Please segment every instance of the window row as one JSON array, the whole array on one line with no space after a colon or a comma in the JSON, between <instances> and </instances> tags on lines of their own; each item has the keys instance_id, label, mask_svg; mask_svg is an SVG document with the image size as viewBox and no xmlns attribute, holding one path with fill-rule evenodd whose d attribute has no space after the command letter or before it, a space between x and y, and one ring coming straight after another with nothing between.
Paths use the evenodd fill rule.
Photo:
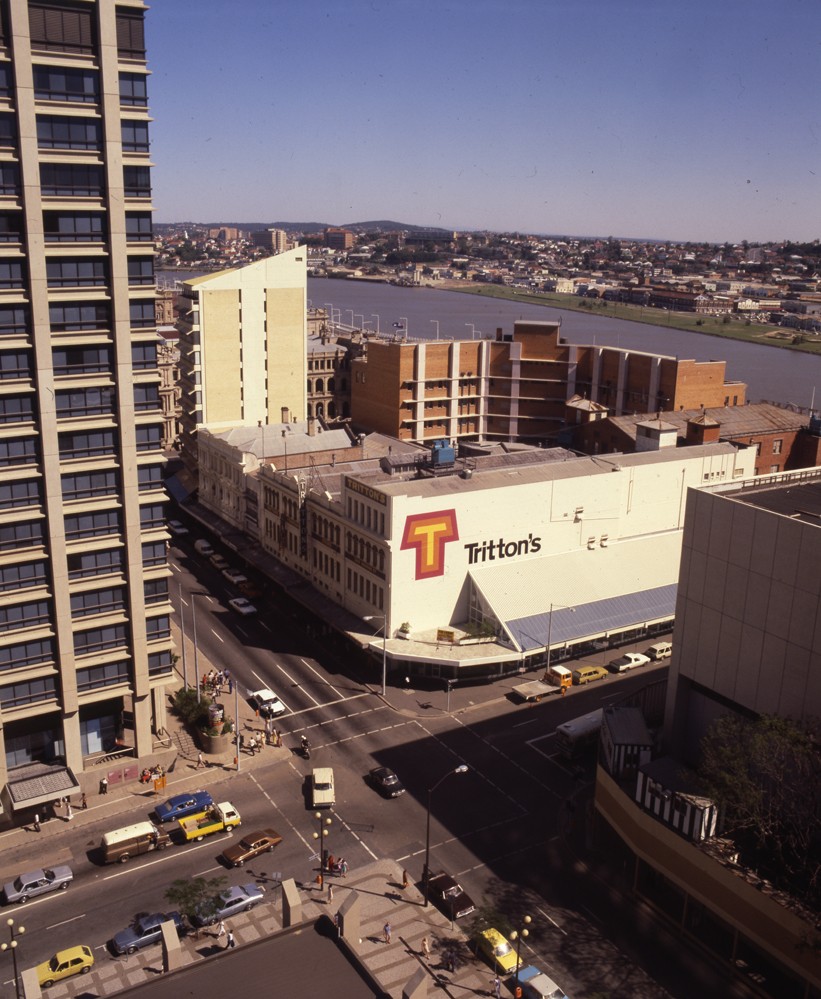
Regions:
<instances>
[{"instance_id":1,"label":"window row","mask_svg":"<svg viewBox=\"0 0 821 999\"><path fill-rule=\"evenodd\" d=\"M106 614L125 610L125 590L121 587L105 589L72 594L70 599L72 618L80 618L88 616Z\"/></svg>"},{"instance_id":2,"label":"window row","mask_svg":"<svg viewBox=\"0 0 821 999\"><path fill-rule=\"evenodd\" d=\"M0 468L15 466L23 466L36 464L39 457L36 437L0 439Z\"/></svg>"},{"instance_id":3,"label":"window row","mask_svg":"<svg viewBox=\"0 0 821 999\"><path fill-rule=\"evenodd\" d=\"M54 661L54 647L52 638L47 638L17 644L0 647L0 671L28 668Z\"/></svg>"},{"instance_id":4,"label":"window row","mask_svg":"<svg viewBox=\"0 0 821 999\"><path fill-rule=\"evenodd\" d=\"M0 607L0 633L38 627L49 623L51 616L51 603L47 600L39 600L16 605Z\"/></svg>"},{"instance_id":5,"label":"window row","mask_svg":"<svg viewBox=\"0 0 821 999\"><path fill-rule=\"evenodd\" d=\"M16 707L43 702L56 699L57 695L56 677L47 677L39 679L22 682L0 688L0 706L4 711Z\"/></svg>"},{"instance_id":6,"label":"window row","mask_svg":"<svg viewBox=\"0 0 821 999\"><path fill-rule=\"evenodd\" d=\"M95 55L98 45L94 7L87 5L71 6L46 0L32 0L29 4L29 26L32 48L46 51L63 52L84 55ZM145 60L145 42L143 10L131 8L118 8L116 14L117 51L119 59Z\"/></svg>"},{"instance_id":7,"label":"window row","mask_svg":"<svg viewBox=\"0 0 821 999\"><path fill-rule=\"evenodd\" d=\"M0 552L6 552L18 550L26 550L43 545L43 521L30 521L21 523L7 524L0 524ZM15 580L3 577L3 570L0 568L0 590L20 588L20 585L15 585ZM43 570L43 577L45 580L45 563L35 563ZM39 585L37 582L30 585Z\"/></svg>"},{"instance_id":8,"label":"window row","mask_svg":"<svg viewBox=\"0 0 821 999\"><path fill-rule=\"evenodd\" d=\"M129 627L125 624L122 623L75 633L73 637L74 655L83 655L94 654L111 649L127 647L129 640Z\"/></svg>"},{"instance_id":9,"label":"window row","mask_svg":"<svg viewBox=\"0 0 821 999\"><path fill-rule=\"evenodd\" d=\"M0 511L32 507L39 507L41 503L41 490L39 478L21 481L11 482L0 482Z\"/></svg>"},{"instance_id":10,"label":"window row","mask_svg":"<svg viewBox=\"0 0 821 999\"><path fill-rule=\"evenodd\" d=\"M72 163L41 163L39 169L42 196L103 198L106 190L104 169L101 165ZM125 197L136 198L150 198L151 192L150 167L123 166ZM0 194L15 196L20 195L19 169L16 163L2 162L0 166Z\"/></svg>"},{"instance_id":11,"label":"window row","mask_svg":"<svg viewBox=\"0 0 821 999\"><path fill-rule=\"evenodd\" d=\"M33 81L36 99L43 101L93 104L98 102L100 91L98 71L93 69L56 66L38 66L33 66ZM120 104L124 106L139 107L147 107L147 78L144 73L119 73L119 84Z\"/></svg>"},{"instance_id":12,"label":"window row","mask_svg":"<svg viewBox=\"0 0 821 999\"><path fill-rule=\"evenodd\" d=\"M128 661L119 661L114 663L109 663L99 666L77 669L76 674L78 691L83 691L128 683L130 679L130 666Z\"/></svg>"}]
</instances>

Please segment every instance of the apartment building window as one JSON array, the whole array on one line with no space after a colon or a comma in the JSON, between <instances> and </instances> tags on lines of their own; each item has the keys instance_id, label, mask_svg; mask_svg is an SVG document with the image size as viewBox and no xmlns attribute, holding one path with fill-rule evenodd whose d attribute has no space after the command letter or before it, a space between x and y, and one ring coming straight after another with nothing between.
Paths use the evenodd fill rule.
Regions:
<instances>
[{"instance_id":1,"label":"apartment building window","mask_svg":"<svg viewBox=\"0 0 821 999\"><path fill-rule=\"evenodd\" d=\"M92 69L45 66L33 66L33 79L36 99L46 101L80 103L96 103L99 95L99 73Z\"/></svg>"},{"instance_id":2,"label":"apartment building window","mask_svg":"<svg viewBox=\"0 0 821 999\"><path fill-rule=\"evenodd\" d=\"M773 441L772 453L775 455L782 453L783 441L782 439L777 439Z\"/></svg>"},{"instance_id":3,"label":"apartment building window","mask_svg":"<svg viewBox=\"0 0 821 999\"><path fill-rule=\"evenodd\" d=\"M126 624L118 624L74 634L74 651L76 655L82 655L93 654L108 650L127 646L128 630Z\"/></svg>"},{"instance_id":4,"label":"apartment building window","mask_svg":"<svg viewBox=\"0 0 821 999\"><path fill-rule=\"evenodd\" d=\"M28 423L33 421L33 401L31 396L0 396L0 424Z\"/></svg>"},{"instance_id":5,"label":"apartment building window","mask_svg":"<svg viewBox=\"0 0 821 999\"><path fill-rule=\"evenodd\" d=\"M148 580L144 581L144 598L146 605L148 605L167 602L169 595L167 579L159 579L157 580Z\"/></svg>"},{"instance_id":6,"label":"apartment building window","mask_svg":"<svg viewBox=\"0 0 821 999\"><path fill-rule=\"evenodd\" d=\"M54 304L49 307L50 330L54 333L80 331L107 331L111 324L109 307L108 303L99 302L91 303L63 304Z\"/></svg>"},{"instance_id":7,"label":"apartment building window","mask_svg":"<svg viewBox=\"0 0 821 999\"><path fill-rule=\"evenodd\" d=\"M12 96L13 92L13 78L11 70L11 65L8 63L0 63L0 97L4 97L8 98ZM3 44L2 40L0 40L0 44Z\"/></svg>"},{"instance_id":8,"label":"apartment building window","mask_svg":"<svg viewBox=\"0 0 821 999\"><path fill-rule=\"evenodd\" d=\"M166 544L163 540L162 542L156 542L144 543L142 546L142 564L144 568L155 566L162 566L166 564L167 558L167 551Z\"/></svg>"},{"instance_id":9,"label":"apartment building window","mask_svg":"<svg viewBox=\"0 0 821 999\"><path fill-rule=\"evenodd\" d=\"M127 661L120 661L115 663L109 663L99 666L88 668L78 669L76 674L78 691L84 691L128 683L130 678L129 671L129 665Z\"/></svg>"},{"instance_id":10,"label":"apartment building window","mask_svg":"<svg viewBox=\"0 0 821 999\"><path fill-rule=\"evenodd\" d=\"M165 650L148 654L148 668L149 676L154 676L171 673L173 669L172 654L170 650Z\"/></svg>"},{"instance_id":11,"label":"apartment building window","mask_svg":"<svg viewBox=\"0 0 821 999\"><path fill-rule=\"evenodd\" d=\"M0 148L7 149L15 149L17 141L17 131L16 127L15 116L11 113L0 112Z\"/></svg>"},{"instance_id":12,"label":"apartment building window","mask_svg":"<svg viewBox=\"0 0 821 999\"><path fill-rule=\"evenodd\" d=\"M42 521L31 521L27 522L0 525L0 552L8 552L23 549L28 550L35 547L41 547L43 542L42 527ZM8 584L2 570L0 570L0 590L17 588ZM45 563L36 563L42 572L44 579Z\"/></svg>"},{"instance_id":13,"label":"apartment building window","mask_svg":"<svg viewBox=\"0 0 821 999\"><path fill-rule=\"evenodd\" d=\"M103 166L92 164L40 163L41 194L45 196L62 197L90 197L101 198L105 190Z\"/></svg>"},{"instance_id":14,"label":"apartment building window","mask_svg":"<svg viewBox=\"0 0 821 999\"><path fill-rule=\"evenodd\" d=\"M139 166L124 166L124 193L126 197L135 198L151 198L151 181L150 168Z\"/></svg>"},{"instance_id":15,"label":"apartment building window","mask_svg":"<svg viewBox=\"0 0 821 999\"><path fill-rule=\"evenodd\" d=\"M106 614L123 610L125 606L125 592L123 588L117 587L75 594L70 597L72 618L80 618L88 616Z\"/></svg>"},{"instance_id":16,"label":"apartment building window","mask_svg":"<svg viewBox=\"0 0 821 999\"><path fill-rule=\"evenodd\" d=\"M162 445L162 428L156 424L145 426L137 426L136 430L137 452L143 452L160 449Z\"/></svg>"},{"instance_id":17,"label":"apartment building window","mask_svg":"<svg viewBox=\"0 0 821 999\"><path fill-rule=\"evenodd\" d=\"M9 351L7 352L0 352L0 380L16 380L31 378L30 356L27 351Z\"/></svg>"},{"instance_id":18,"label":"apartment building window","mask_svg":"<svg viewBox=\"0 0 821 999\"><path fill-rule=\"evenodd\" d=\"M133 302L130 303L130 324L132 328L156 328L156 323L155 302L153 298L149 300Z\"/></svg>"},{"instance_id":19,"label":"apartment building window","mask_svg":"<svg viewBox=\"0 0 821 999\"><path fill-rule=\"evenodd\" d=\"M20 243L22 240L22 218L21 213L15 212L0 212L0 243Z\"/></svg>"},{"instance_id":20,"label":"apartment building window","mask_svg":"<svg viewBox=\"0 0 821 999\"><path fill-rule=\"evenodd\" d=\"M58 440L60 460L85 459L95 457L114 456L117 446L117 437L114 430L103 430L90 432L66 433L60 434Z\"/></svg>"},{"instance_id":21,"label":"apartment building window","mask_svg":"<svg viewBox=\"0 0 821 999\"><path fill-rule=\"evenodd\" d=\"M29 316L27 307L23 306L0 306L0 336L4 336L15 337L24 336L28 333L29 325Z\"/></svg>"},{"instance_id":22,"label":"apartment building window","mask_svg":"<svg viewBox=\"0 0 821 999\"><path fill-rule=\"evenodd\" d=\"M93 472L69 474L61 476L62 495L64 502L93 498L99 498L116 493L118 486L118 475L116 470L101 470Z\"/></svg>"},{"instance_id":23,"label":"apartment building window","mask_svg":"<svg viewBox=\"0 0 821 999\"><path fill-rule=\"evenodd\" d=\"M107 262L101 258L68 258L66 259L51 259L47 261L47 284L49 288L78 287L103 287L107 285Z\"/></svg>"},{"instance_id":24,"label":"apartment building window","mask_svg":"<svg viewBox=\"0 0 821 999\"><path fill-rule=\"evenodd\" d=\"M32 48L53 51L90 55L94 53L96 40L93 16L93 8L89 6L38 2L29 2L29 22Z\"/></svg>"},{"instance_id":25,"label":"apartment building window","mask_svg":"<svg viewBox=\"0 0 821 999\"><path fill-rule=\"evenodd\" d=\"M39 480L34 479L15 482L0 482L0 511L39 506L41 501Z\"/></svg>"},{"instance_id":26,"label":"apartment building window","mask_svg":"<svg viewBox=\"0 0 821 999\"><path fill-rule=\"evenodd\" d=\"M56 699L57 695L56 688L56 677L47 677L39 679L23 682L0 688L0 705L3 710L35 703Z\"/></svg>"},{"instance_id":27,"label":"apartment building window","mask_svg":"<svg viewBox=\"0 0 821 999\"><path fill-rule=\"evenodd\" d=\"M128 282L130 286L151 285L155 284L154 264L153 257L128 258ZM152 317L152 323L157 322L155 313Z\"/></svg>"},{"instance_id":28,"label":"apartment building window","mask_svg":"<svg viewBox=\"0 0 821 999\"><path fill-rule=\"evenodd\" d=\"M67 560L69 579L74 580L122 572L122 555L119 549L110 550L73 554L68 555Z\"/></svg>"},{"instance_id":29,"label":"apartment building window","mask_svg":"<svg viewBox=\"0 0 821 999\"><path fill-rule=\"evenodd\" d=\"M34 437L26 438L0 439L0 468L31 465L37 463L37 442Z\"/></svg>"},{"instance_id":30,"label":"apartment building window","mask_svg":"<svg viewBox=\"0 0 821 999\"><path fill-rule=\"evenodd\" d=\"M140 121L126 120L121 123L121 133L122 147L124 152L149 152L148 122Z\"/></svg>"},{"instance_id":31,"label":"apartment building window","mask_svg":"<svg viewBox=\"0 0 821 999\"><path fill-rule=\"evenodd\" d=\"M22 260L0 260L0 289L20 289L24 287L25 283L25 275L24 264Z\"/></svg>"},{"instance_id":32,"label":"apartment building window","mask_svg":"<svg viewBox=\"0 0 821 999\"><path fill-rule=\"evenodd\" d=\"M64 526L66 540L70 542L79 540L120 534L121 527L119 511L114 510L108 510L65 517Z\"/></svg>"},{"instance_id":33,"label":"apartment building window","mask_svg":"<svg viewBox=\"0 0 821 999\"><path fill-rule=\"evenodd\" d=\"M140 525L142 530L157 529L165 527L166 513L164 504L153 504L140 507Z\"/></svg>"},{"instance_id":34,"label":"apartment building window","mask_svg":"<svg viewBox=\"0 0 821 999\"><path fill-rule=\"evenodd\" d=\"M147 96L147 79L144 74L132 73L120 73L119 82L120 104L124 106L133 106L146 107L148 103Z\"/></svg>"},{"instance_id":35,"label":"apartment building window","mask_svg":"<svg viewBox=\"0 0 821 999\"><path fill-rule=\"evenodd\" d=\"M118 8L116 14L116 25L118 56L122 59L135 59L144 60L146 56L143 11L126 8Z\"/></svg>"},{"instance_id":36,"label":"apartment building window","mask_svg":"<svg viewBox=\"0 0 821 999\"><path fill-rule=\"evenodd\" d=\"M146 465L138 467L138 489L141 492L163 489L163 465L155 464L153 465Z\"/></svg>"},{"instance_id":37,"label":"apartment building window","mask_svg":"<svg viewBox=\"0 0 821 999\"><path fill-rule=\"evenodd\" d=\"M41 639L0 648L0 671L27 668L53 661L53 644L51 639Z\"/></svg>"},{"instance_id":38,"label":"apartment building window","mask_svg":"<svg viewBox=\"0 0 821 999\"><path fill-rule=\"evenodd\" d=\"M146 412L160 409L160 402L159 389L156 384L138 384L133 385L134 399L134 407L137 412Z\"/></svg>"},{"instance_id":39,"label":"apartment building window","mask_svg":"<svg viewBox=\"0 0 821 999\"><path fill-rule=\"evenodd\" d=\"M116 397L114 388L98 388L76 389L68 391L61 391L56 393L56 402L57 418L62 419L75 419L90 416L114 416Z\"/></svg>"},{"instance_id":40,"label":"apartment building window","mask_svg":"<svg viewBox=\"0 0 821 999\"><path fill-rule=\"evenodd\" d=\"M93 151L100 151L102 147L102 135L101 122L95 119L77 118L47 115L37 115L37 139L39 149L51 149Z\"/></svg>"},{"instance_id":41,"label":"apartment building window","mask_svg":"<svg viewBox=\"0 0 821 999\"><path fill-rule=\"evenodd\" d=\"M152 370L157 368L157 347L155 343L133 343L131 348L132 360L132 368L135 370Z\"/></svg>"},{"instance_id":42,"label":"apartment building window","mask_svg":"<svg viewBox=\"0 0 821 999\"><path fill-rule=\"evenodd\" d=\"M88 347L54 348L52 355L53 370L56 376L86 375L90 374L111 372L111 349L107 347Z\"/></svg>"},{"instance_id":43,"label":"apartment building window","mask_svg":"<svg viewBox=\"0 0 821 999\"><path fill-rule=\"evenodd\" d=\"M146 637L148 641L155 641L170 638L170 619L168 615L164 615L158 617L146 619Z\"/></svg>"},{"instance_id":44,"label":"apartment building window","mask_svg":"<svg viewBox=\"0 0 821 999\"><path fill-rule=\"evenodd\" d=\"M26 590L46 585L46 562L23 562L16 565L6 565L0 566L0 592L9 593L13 590Z\"/></svg>"},{"instance_id":45,"label":"apartment building window","mask_svg":"<svg viewBox=\"0 0 821 999\"><path fill-rule=\"evenodd\" d=\"M0 195L9 197L18 196L20 192L19 172L19 168L16 163L8 162L2 162L0 165Z\"/></svg>"},{"instance_id":46,"label":"apartment building window","mask_svg":"<svg viewBox=\"0 0 821 999\"><path fill-rule=\"evenodd\" d=\"M128 242L153 242L152 218L150 213L140 212L130 212L125 215L126 227L126 237Z\"/></svg>"},{"instance_id":47,"label":"apartment building window","mask_svg":"<svg viewBox=\"0 0 821 999\"><path fill-rule=\"evenodd\" d=\"M45 242L102 242L106 234L105 230L104 215L100 213L77 213L43 212Z\"/></svg>"},{"instance_id":48,"label":"apartment building window","mask_svg":"<svg viewBox=\"0 0 821 999\"><path fill-rule=\"evenodd\" d=\"M42 600L17 605L0 607L0 631L15 631L38 627L49 623L51 616L51 606L49 601Z\"/></svg>"}]
</instances>

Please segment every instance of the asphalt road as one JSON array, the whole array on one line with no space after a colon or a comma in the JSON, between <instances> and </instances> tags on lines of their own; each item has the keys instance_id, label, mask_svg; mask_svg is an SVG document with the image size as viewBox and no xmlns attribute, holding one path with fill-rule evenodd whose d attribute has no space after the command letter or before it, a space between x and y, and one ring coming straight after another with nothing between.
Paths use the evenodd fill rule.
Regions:
<instances>
[{"instance_id":1,"label":"asphalt road","mask_svg":"<svg viewBox=\"0 0 821 999\"><path fill-rule=\"evenodd\" d=\"M515 927L525 913L533 918L522 955L554 976L571 996L691 996L697 970L665 970L650 951L637 952L619 919L609 922L595 883L583 897L578 891L578 872L563 870L557 849L564 804L584 786L585 774L558 757L553 734L559 722L586 713L663 674L664 665L649 667L534 705L522 705L509 695L515 681L453 691L448 715L444 692L391 691L387 703L333 664L333 655L294 618L261 601L259 618L239 618L226 608L233 591L210 565L184 544L175 550L172 601L184 614L189 672L193 670L192 599L197 601L197 651L216 664L231 667L242 695L261 686L272 686L289 709L277 724L291 748L307 733L313 748L310 763L293 752L285 760L241 773L219 784L219 799L230 798L243 816L242 830L133 860L126 867L98 867L91 852L111 821L103 821L90 831L63 824L59 838L48 837L49 856L42 856L36 839L4 852L0 876L4 882L24 869L64 861L74 866L75 882L67 889L11 910L26 927L24 956L27 965L44 960L58 948L82 942L92 946L98 959L106 959L106 941L138 913L168 910L164 889L177 878L224 877L229 885L257 880L276 894L270 877L277 871L307 885L316 877L317 825L307 797L308 776L315 764L334 767L337 798L324 846L354 867L380 857L396 858L418 882L424 861L428 789L441 781L431 798L431 866L454 874L479 904L500 914ZM284 840L275 853L228 872L217 859L226 842L255 827L277 828ZM365 780L369 769L380 764L395 769L408 790L396 800L383 800ZM118 818L118 826L148 816L154 799L149 793L135 799L132 813ZM655 983L641 967L649 966L667 989ZM469 769L465 774L451 774L463 762Z\"/></svg>"}]
</instances>

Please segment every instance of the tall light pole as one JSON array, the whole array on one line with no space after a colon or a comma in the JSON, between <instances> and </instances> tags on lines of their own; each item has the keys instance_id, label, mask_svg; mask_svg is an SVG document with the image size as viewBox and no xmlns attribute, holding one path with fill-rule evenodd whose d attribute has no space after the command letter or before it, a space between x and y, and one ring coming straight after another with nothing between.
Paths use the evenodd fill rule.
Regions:
<instances>
[{"instance_id":1,"label":"tall light pole","mask_svg":"<svg viewBox=\"0 0 821 999\"><path fill-rule=\"evenodd\" d=\"M355 325L355 315L353 310L347 309L346 308L345 312L349 312L351 316L351 328L353 331L353 329Z\"/></svg>"},{"instance_id":2,"label":"tall light pole","mask_svg":"<svg viewBox=\"0 0 821 999\"><path fill-rule=\"evenodd\" d=\"M360 318L362 322L359 328L362 329L364 326L364 314L356 314L355 318L356 317Z\"/></svg>"},{"instance_id":3,"label":"tall light pole","mask_svg":"<svg viewBox=\"0 0 821 999\"><path fill-rule=\"evenodd\" d=\"M21 936L25 931L25 927L21 925L16 926L14 918L8 918L7 923L10 938L8 943L4 942L0 945L0 950L5 951L10 949L12 954L13 964L13 969L16 999L20 999L20 995L18 974L17 953L18 942L16 937Z\"/></svg>"},{"instance_id":4,"label":"tall light pole","mask_svg":"<svg viewBox=\"0 0 821 999\"><path fill-rule=\"evenodd\" d=\"M469 323L465 323L465 325L471 328L471 338L475 340L475 324L471 323L467 322Z\"/></svg>"},{"instance_id":5,"label":"tall light pole","mask_svg":"<svg viewBox=\"0 0 821 999\"><path fill-rule=\"evenodd\" d=\"M241 767L241 763L239 719L239 709L238 705L239 699L239 686L237 678L234 676L235 710L235 733L236 755L237 764L236 769L239 774Z\"/></svg>"},{"instance_id":6,"label":"tall light pole","mask_svg":"<svg viewBox=\"0 0 821 999\"><path fill-rule=\"evenodd\" d=\"M400 317L400 321L404 320L404 326L405 342L408 338L408 317Z\"/></svg>"},{"instance_id":7,"label":"tall light pole","mask_svg":"<svg viewBox=\"0 0 821 999\"><path fill-rule=\"evenodd\" d=\"M198 663L198 647L197 636L196 613L196 593L192 591L191 595L192 603L192 622L193 634L194 656L195 683L197 690L197 698L199 704L201 702L202 688Z\"/></svg>"},{"instance_id":8,"label":"tall light pole","mask_svg":"<svg viewBox=\"0 0 821 999\"><path fill-rule=\"evenodd\" d=\"M377 321L376 326L376 332L378 336L380 333L380 318L378 314L371 314L372 318L376 318Z\"/></svg>"},{"instance_id":9,"label":"tall light pole","mask_svg":"<svg viewBox=\"0 0 821 999\"><path fill-rule=\"evenodd\" d=\"M430 854L430 841L431 809L432 797L433 793L447 778L455 774L459 774L466 773L469 769L467 765L461 764L454 769L446 772L427 792L427 812L425 860L423 873L424 891L424 907L429 906Z\"/></svg>"},{"instance_id":10,"label":"tall light pole","mask_svg":"<svg viewBox=\"0 0 821 999\"><path fill-rule=\"evenodd\" d=\"M435 324L436 328L436 340L439 340L439 321L437 320L430 320L431 323Z\"/></svg>"},{"instance_id":11,"label":"tall light pole","mask_svg":"<svg viewBox=\"0 0 821 999\"><path fill-rule=\"evenodd\" d=\"M313 833L313 838L318 844L318 853L320 866L319 881L319 887L322 888L323 884L323 875L325 868L325 845L332 821L330 817L326 818L323 825L323 818L320 812L316 811L314 816L318 823L318 831Z\"/></svg>"},{"instance_id":12,"label":"tall light pole","mask_svg":"<svg viewBox=\"0 0 821 999\"><path fill-rule=\"evenodd\" d=\"M187 675L187 666L185 642L184 608L181 583L178 583L178 589L180 612L181 651L184 679L184 689L187 691L189 687Z\"/></svg>"},{"instance_id":13,"label":"tall light pole","mask_svg":"<svg viewBox=\"0 0 821 999\"><path fill-rule=\"evenodd\" d=\"M387 651L386 647L387 633L387 617L384 615L367 615L362 620L371 621L378 618L382 620L383 624L381 629L383 636L382 659L382 697L386 696Z\"/></svg>"},{"instance_id":14,"label":"tall light pole","mask_svg":"<svg viewBox=\"0 0 821 999\"><path fill-rule=\"evenodd\" d=\"M516 944L516 954L517 960L515 978L514 996L519 986L519 972L521 965L520 950L521 952L521 940L529 936L528 926L533 921L529 915L524 915L522 918L523 926L521 930L517 931L515 930L511 932L510 937Z\"/></svg>"},{"instance_id":15,"label":"tall light pole","mask_svg":"<svg viewBox=\"0 0 821 999\"><path fill-rule=\"evenodd\" d=\"M333 307L332 303L323 303L326 311L326 317L330 324L329 332L333 333Z\"/></svg>"}]
</instances>

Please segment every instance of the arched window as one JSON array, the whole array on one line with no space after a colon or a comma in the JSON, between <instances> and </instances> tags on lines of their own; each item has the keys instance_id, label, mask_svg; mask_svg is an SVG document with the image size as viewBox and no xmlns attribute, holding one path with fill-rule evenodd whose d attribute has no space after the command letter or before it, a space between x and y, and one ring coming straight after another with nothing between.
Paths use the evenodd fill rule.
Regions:
<instances>
[{"instance_id":1,"label":"arched window","mask_svg":"<svg viewBox=\"0 0 821 999\"><path fill-rule=\"evenodd\" d=\"M328 405L328 413L329 417L334 418L336 415L336 407L334 402L330 401Z\"/></svg>"},{"instance_id":2,"label":"arched window","mask_svg":"<svg viewBox=\"0 0 821 999\"><path fill-rule=\"evenodd\" d=\"M324 380L321 378L317 378L315 385L315 393L324 393Z\"/></svg>"},{"instance_id":3,"label":"arched window","mask_svg":"<svg viewBox=\"0 0 821 999\"><path fill-rule=\"evenodd\" d=\"M332 394L335 390L335 379L332 377L328 379L328 392Z\"/></svg>"}]
</instances>

